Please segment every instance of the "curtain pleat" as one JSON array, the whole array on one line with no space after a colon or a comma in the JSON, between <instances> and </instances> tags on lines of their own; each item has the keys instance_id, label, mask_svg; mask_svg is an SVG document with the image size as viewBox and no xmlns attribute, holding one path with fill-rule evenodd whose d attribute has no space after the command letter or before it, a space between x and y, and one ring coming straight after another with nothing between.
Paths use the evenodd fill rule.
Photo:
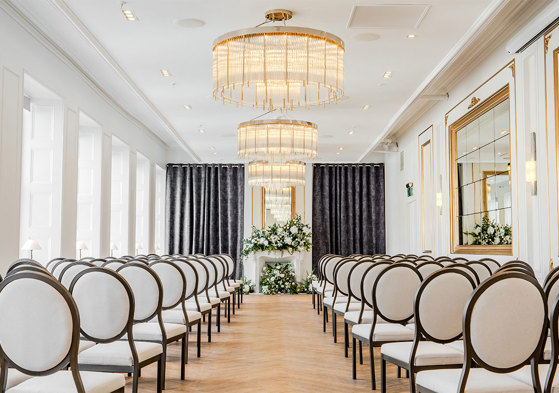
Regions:
<instances>
[{"instance_id":1,"label":"curtain pleat","mask_svg":"<svg viewBox=\"0 0 559 393\"><path fill-rule=\"evenodd\" d=\"M385 197L384 164L313 164L312 230L313 234L313 249L312 253L313 269L317 270L319 259L325 254L331 253L340 255L385 253Z\"/></svg>"},{"instance_id":2,"label":"curtain pleat","mask_svg":"<svg viewBox=\"0 0 559 393\"><path fill-rule=\"evenodd\" d=\"M243 235L244 213L244 164L168 164L167 169L167 186L166 190L167 204L167 236L169 253L191 254L202 253L208 255L222 253L229 253L236 260L235 278L240 278L241 270L239 266Z\"/></svg>"}]
</instances>

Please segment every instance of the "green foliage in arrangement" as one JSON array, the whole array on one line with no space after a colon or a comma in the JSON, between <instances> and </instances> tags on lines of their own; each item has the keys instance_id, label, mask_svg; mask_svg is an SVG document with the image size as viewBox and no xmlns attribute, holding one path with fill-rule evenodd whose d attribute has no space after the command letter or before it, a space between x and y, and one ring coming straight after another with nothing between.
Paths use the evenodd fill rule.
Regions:
<instances>
[{"instance_id":1,"label":"green foliage in arrangement","mask_svg":"<svg viewBox=\"0 0 559 393\"><path fill-rule=\"evenodd\" d=\"M272 295L277 294L287 294L310 293L312 281L317 279L316 275L312 272L300 283L296 282L295 276L291 264L287 263L277 263L273 264L268 264L264 266L260 283L261 293Z\"/></svg>"},{"instance_id":2,"label":"green foliage in arrangement","mask_svg":"<svg viewBox=\"0 0 559 393\"><path fill-rule=\"evenodd\" d=\"M464 235L471 237L473 239L467 244L474 245L508 245L512 243L512 233L510 225L499 225L494 220L490 220L487 214L482 217L482 223L475 224L473 231L468 232L464 232Z\"/></svg>"}]
</instances>

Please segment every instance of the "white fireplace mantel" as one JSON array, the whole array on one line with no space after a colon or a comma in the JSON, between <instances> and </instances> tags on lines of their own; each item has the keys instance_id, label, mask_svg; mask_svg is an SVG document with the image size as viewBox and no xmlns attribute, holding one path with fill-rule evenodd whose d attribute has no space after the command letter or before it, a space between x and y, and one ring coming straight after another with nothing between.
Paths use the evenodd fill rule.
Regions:
<instances>
[{"instance_id":1,"label":"white fireplace mantel","mask_svg":"<svg viewBox=\"0 0 559 393\"><path fill-rule=\"evenodd\" d=\"M269 263L290 263L292 266L295 274L295 278L298 282L303 280L305 272L303 270L304 252L296 252L292 254L285 252L274 251L272 252L258 252L250 254L244 262L244 275L254 283L255 283L255 291L260 294L260 279L265 265Z\"/></svg>"}]
</instances>

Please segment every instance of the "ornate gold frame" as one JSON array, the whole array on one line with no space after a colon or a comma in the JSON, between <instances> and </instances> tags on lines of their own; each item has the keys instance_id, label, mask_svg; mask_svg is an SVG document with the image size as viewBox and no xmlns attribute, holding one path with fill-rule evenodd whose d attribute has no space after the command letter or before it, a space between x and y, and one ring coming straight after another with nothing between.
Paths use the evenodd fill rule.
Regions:
<instances>
[{"instance_id":1,"label":"ornate gold frame","mask_svg":"<svg viewBox=\"0 0 559 393\"><path fill-rule=\"evenodd\" d=\"M512 244L508 245L457 245L458 233L458 225L456 217L456 213L458 210L458 199L456 190L457 186L457 179L455 162L456 160L456 137L457 131L510 97L510 85L508 84L482 102L477 103L476 107L450 125L448 126L449 146L449 168L450 172L449 193L451 197L450 211L451 227L451 254L472 254L505 255L512 255ZM512 112L510 108L510 100L509 103L509 117ZM511 132L509 132L509 147L510 143Z\"/></svg>"}]
</instances>

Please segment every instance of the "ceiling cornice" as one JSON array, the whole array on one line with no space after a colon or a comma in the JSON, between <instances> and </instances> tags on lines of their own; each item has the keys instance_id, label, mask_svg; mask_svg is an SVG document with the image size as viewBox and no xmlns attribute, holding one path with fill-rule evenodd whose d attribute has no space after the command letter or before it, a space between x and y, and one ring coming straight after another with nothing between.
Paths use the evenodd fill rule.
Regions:
<instances>
[{"instance_id":1,"label":"ceiling cornice","mask_svg":"<svg viewBox=\"0 0 559 393\"><path fill-rule=\"evenodd\" d=\"M115 72L156 117L159 119L163 126L171 135L176 141L196 162L200 162L200 157L194 152L169 121L151 101L114 58L66 3L64 0L50 0L74 27L87 41L95 50L98 54Z\"/></svg>"},{"instance_id":2,"label":"ceiling cornice","mask_svg":"<svg viewBox=\"0 0 559 393\"><path fill-rule=\"evenodd\" d=\"M467 72L481 63L496 47L505 40L507 36L517 25L513 23L525 6L530 4L530 0L493 0L465 34L419 86L391 119L380 135L376 138L358 160L363 161L370 153L374 152L384 139L395 139L438 102L420 99L423 95L448 93L464 76Z\"/></svg>"},{"instance_id":3,"label":"ceiling cornice","mask_svg":"<svg viewBox=\"0 0 559 393\"><path fill-rule=\"evenodd\" d=\"M42 45L68 66L75 69L87 85L91 88L112 106L122 115L138 127L146 132L155 142L168 149L169 147L163 140L124 108L104 89L77 63L73 60L71 56L67 53L37 26L13 4L8 0L0 0L0 6L6 13L9 16L30 34Z\"/></svg>"}]
</instances>

